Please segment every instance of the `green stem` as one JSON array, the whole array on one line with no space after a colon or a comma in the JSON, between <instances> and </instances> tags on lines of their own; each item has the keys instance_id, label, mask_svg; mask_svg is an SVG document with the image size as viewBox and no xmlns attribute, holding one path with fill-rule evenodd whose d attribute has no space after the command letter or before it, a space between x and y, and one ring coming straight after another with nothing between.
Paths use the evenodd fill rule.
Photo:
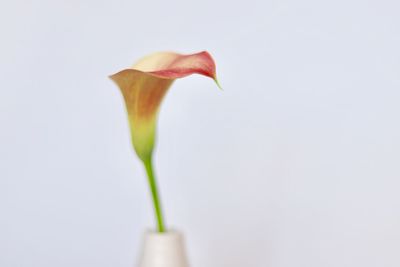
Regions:
<instances>
[{"instance_id":1,"label":"green stem","mask_svg":"<svg viewBox=\"0 0 400 267\"><path fill-rule=\"evenodd\" d=\"M155 216L157 220L158 231L162 233L163 232L165 232L165 229L163 217L161 206L158 193L156 181L153 169L152 159L150 158L149 160L143 161L146 171L153 201L154 208L155 212Z\"/></svg>"}]
</instances>

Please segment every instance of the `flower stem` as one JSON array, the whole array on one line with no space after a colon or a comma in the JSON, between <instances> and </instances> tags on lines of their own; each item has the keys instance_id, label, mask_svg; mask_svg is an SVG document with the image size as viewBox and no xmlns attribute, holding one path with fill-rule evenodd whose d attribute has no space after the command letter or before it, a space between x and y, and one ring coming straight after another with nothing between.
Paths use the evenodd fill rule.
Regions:
<instances>
[{"instance_id":1,"label":"flower stem","mask_svg":"<svg viewBox=\"0 0 400 267\"><path fill-rule=\"evenodd\" d=\"M156 180L153 169L152 159L151 158L143 162L146 170L146 171L150 188L154 207L155 215L157 222L158 233L159 232L165 232L165 229L163 216L160 202L157 187Z\"/></svg>"}]
</instances>

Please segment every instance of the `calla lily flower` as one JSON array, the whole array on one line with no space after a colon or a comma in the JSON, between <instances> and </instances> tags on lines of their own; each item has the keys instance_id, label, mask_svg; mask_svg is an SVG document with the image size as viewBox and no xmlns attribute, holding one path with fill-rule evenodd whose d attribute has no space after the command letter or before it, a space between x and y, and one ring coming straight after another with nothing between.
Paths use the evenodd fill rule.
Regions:
<instances>
[{"instance_id":1,"label":"calla lily flower","mask_svg":"<svg viewBox=\"0 0 400 267\"><path fill-rule=\"evenodd\" d=\"M158 221L158 228L160 232L164 231L159 201L152 166L152 157L155 141L157 116L160 106L165 95L175 79L182 78L194 74L200 74L212 78L218 84L216 76L216 69L214 61L208 52L204 51L199 53L189 55L185 55L169 52L158 52L145 57L140 60L130 68L125 69L109 77L117 84L121 91L126 105L130 127L133 146L139 158L143 161L148 175L157 217Z\"/></svg>"}]
</instances>

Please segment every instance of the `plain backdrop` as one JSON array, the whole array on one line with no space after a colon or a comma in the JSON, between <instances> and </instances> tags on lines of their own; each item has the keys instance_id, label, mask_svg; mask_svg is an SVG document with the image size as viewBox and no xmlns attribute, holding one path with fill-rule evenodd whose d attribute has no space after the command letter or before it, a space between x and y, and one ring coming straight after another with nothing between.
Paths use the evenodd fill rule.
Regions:
<instances>
[{"instance_id":1,"label":"plain backdrop","mask_svg":"<svg viewBox=\"0 0 400 267\"><path fill-rule=\"evenodd\" d=\"M168 226L185 232L189 257L193 267L400 267L400 74L400 2L393 0L374 1L350 0L326 1L309 0L221 1L154 1L2 0L0 8L0 267L132 267L136 263L143 231L154 226L153 212L144 171L131 147L125 108L120 92L107 76L129 66L142 56L157 51L170 50L187 54L207 49L216 60L218 75L224 91L220 91L210 79L195 75L176 82L161 107L155 163Z\"/></svg>"}]
</instances>

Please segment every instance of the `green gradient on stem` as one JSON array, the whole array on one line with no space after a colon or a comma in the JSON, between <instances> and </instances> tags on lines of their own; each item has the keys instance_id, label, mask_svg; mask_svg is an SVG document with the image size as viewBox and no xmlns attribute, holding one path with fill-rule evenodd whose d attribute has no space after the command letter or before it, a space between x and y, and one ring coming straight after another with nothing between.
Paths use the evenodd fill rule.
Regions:
<instances>
[{"instance_id":1,"label":"green gradient on stem","mask_svg":"<svg viewBox=\"0 0 400 267\"><path fill-rule=\"evenodd\" d=\"M165 232L165 228L162 210L159 197L156 180L154 173L152 161L151 156L148 160L144 161L143 161L146 171L153 201L154 208L156 220L157 220L157 226L158 232L162 232L161 233Z\"/></svg>"}]
</instances>

